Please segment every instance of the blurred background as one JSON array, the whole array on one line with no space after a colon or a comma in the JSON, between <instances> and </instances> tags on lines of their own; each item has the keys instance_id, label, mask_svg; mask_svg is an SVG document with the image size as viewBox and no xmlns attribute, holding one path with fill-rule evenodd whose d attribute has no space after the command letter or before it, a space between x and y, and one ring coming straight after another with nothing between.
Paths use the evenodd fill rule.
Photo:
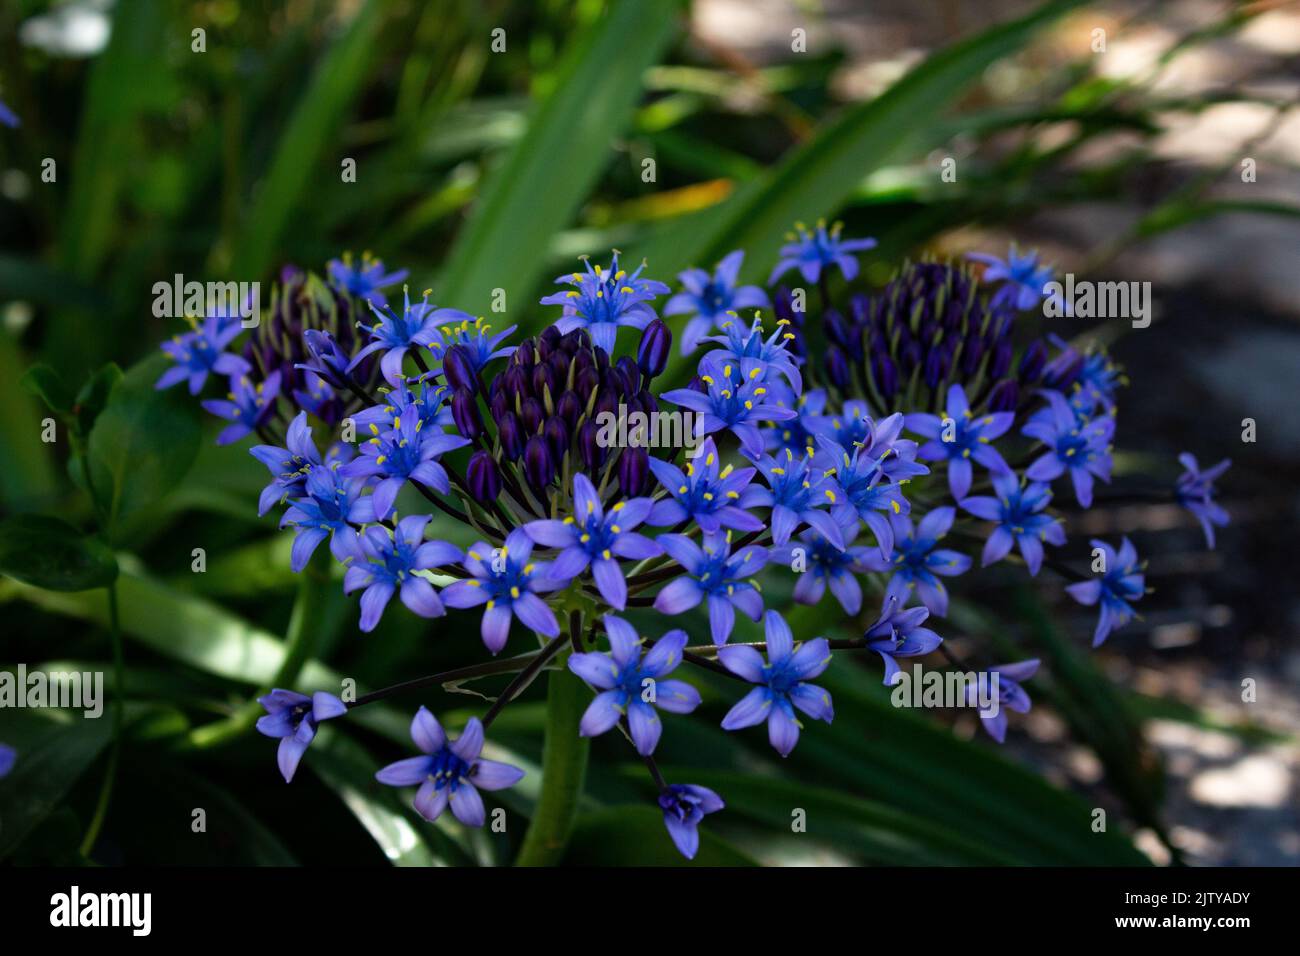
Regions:
<instances>
[{"instance_id":1,"label":"blurred background","mask_svg":"<svg viewBox=\"0 0 1300 956\"><path fill-rule=\"evenodd\" d=\"M791 222L834 216L881 245L863 261L867 282L884 283L905 257L1038 247L1061 273L1152 282L1156 321L1143 331L1118 322L1059 330L1109 345L1132 381L1120 398L1117 470L1173 481L1178 451L1235 462L1221 486L1234 522L1207 553L1198 527L1174 505L1097 506L1071 537L1131 535L1150 563L1142 618L1090 652L1091 616L1050 583L989 572L954 586L953 645L1020 647L1045 660L1031 711L996 749L971 717L894 710L871 669L832 668L837 721L778 766L762 741L729 739L706 720L676 721L662 760L728 795L699 859L707 863L1300 863L1300 591L1292 583L1300 504L1300 418L1293 409L1300 350L1300 7L1288 3L699 0L695 2L209 2L13 0L0 10L0 97L22 124L0 129L0 510L43 513L91 528L96 516L70 476L70 444L41 441L42 402L20 380L43 362L74 392L110 362L132 373L180 323L152 316L153 284L173 277L273 282L287 264L319 271L343 250L370 250L441 304L483 313L494 287L507 290L509 321L535 332L548 322L539 291L579 255L621 248L659 280L743 246L750 278L764 277ZM370 776L403 750L409 700L315 744L292 788L275 774L272 742L247 733L245 702L276 673L301 586L287 566L288 541L254 516L263 470L242 451L212 447L216 426L175 395L154 420L173 458L138 481L131 525L116 535L130 707L107 817L88 846L109 760L110 723L0 710L0 736L26 757L0 786L0 857L23 863L494 863L508 861L519 836L424 824ZM353 604L332 588L313 614L321 639L299 687L331 687L344 674L366 689L465 663L477 627L467 616L429 625L399 613L363 639ZM4 664L104 670L109 656L104 591L52 592L3 578ZM640 775L614 740L597 741L569 862L674 862ZM503 752L530 769L539 763L543 696L535 689L494 725ZM796 615L802 627L852 628L824 607ZM482 703L440 692L423 701L441 714ZM704 716L723 713L731 695L706 685ZM525 786L501 798L526 817L536 793ZM790 806L809 810L810 833L789 834ZM208 833L191 831L192 808L208 809ZM1107 834L1089 828L1096 807L1108 811ZM1245 418L1257 422L1257 442L1241 441ZM193 549L202 547L207 570L192 573Z\"/></svg>"}]
</instances>

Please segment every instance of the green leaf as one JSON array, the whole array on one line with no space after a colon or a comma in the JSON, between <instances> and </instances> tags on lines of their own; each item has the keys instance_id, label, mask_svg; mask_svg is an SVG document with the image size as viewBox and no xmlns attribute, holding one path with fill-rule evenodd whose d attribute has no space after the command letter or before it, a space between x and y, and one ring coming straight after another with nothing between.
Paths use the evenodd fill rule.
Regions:
<instances>
[{"instance_id":1,"label":"green leaf","mask_svg":"<svg viewBox=\"0 0 1300 956\"><path fill-rule=\"evenodd\" d=\"M95 420L88 439L89 485L111 540L122 541L128 539L134 523L157 504L187 474L198 453L200 429L193 403L172 391L155 391L154 383L167 359L161 355L138 364L113 387L106 406Z\"/></svg>"},{"instance_id":2,"label":"green leaf","mask_svg":"<svg viewBox=\"0 0 1300 956\"><path fill-rule=\"evenodd\" d=\"M794 808L806 811L806 839L818 842L840 854L850 854L860 862L879 865L1000 865L1024 861L955 829L950 824L815 785L748 773L720 772L692 767L666 768L662 769L669 779L686 779L717 791L726 802L726 812L746 817L783 834L789 834ZM644 778L644 768L631 768Z\"/></svg>"},{"instance_id":3,"label":"green leaf","mask_svg":"<svg viewBox=\"0 0 1300 956\"><path fill-rule=\"evenodd\" d=\"M30 585L56 591L80 591L108 586L116 577L118 572L116 559L110 548L97 538L83 534L58 518L36 515L18 515L0 521L0 572Z\"/></svg>"},{"instance_id":4,"label":"green leaf","mask_svg":"<svg viewBox=\"0 0 1300 956\"><path fill-rule=\"evenodd\" d=\"M124 377L121 368L114 363L108 363L92 375L78 392L70 409L75 416L76 423L81 434L85 435L89 433L96 419L106 406L113 389Z\"/></svg>"},{"instance_id":5,"label":"green leaf","mask_svg":"<svg viewBox=\"0 0 1300 956\"><path fill-rule=\"evenodd\" d=\"M325 159L333 136L353 99L358 95L378 48L376 41L382 22L384 5L376 0L365 0L344 31L319 61L312 79L282 133L273 158L257 192L252 215L240 233L240 241L230 273L242 277L258 277L266 271L297 204L314 180L313 172ZM327 164L337 170L341 157L329 157Z\"/></svg>"},{"instance_id":6,"label":"green leaf","mask_svg":"<svg viewBox=\"0 0 1300 956\"><path fill-rule=\"evenodd\" d=\"M63 803L68 792L106 746L111 736L111 721L90 719L56 710L15 710L5 714L4 741L16 750L17 756L13 769L0 785L0 859L7 858L32 828Z\"/></svg>"},{"instance_id":7,"label":"green leaf","mask_svg":"<svg viewBox=\"0 0 1300 956\"><path fill-rule=\"evenodd\" d=\"M45 363L36 363L21 377L20 384L32 394L42 399L50 410L62 414L71 411L74 398L70 388L55 369Z\"/></svg>"},{"instance_id":8,"label":"green leaf","mask_svg":"<svg viewBox=\"0 0 1300 956\"><path fill-rule=\"evenodd\" d=\"M526 133L489 177L465 228L452 250L438 294L438 302L474 312L486 311L495 288L505 289L507 303L518 310L533 290L547 263L542 254L554 232L568 223L612 157L610 142L628 126L642 88L643 71L657 61L676 29L679 4L673 0L615 3L568 52L555 89L530 118Z\"/></svg>"},{"instance_id":9,"label":"green leaf","mask_svg":"<svg viewBox=\"0 0 1300 956\"><path fill-rule=\"evenodd\" d=\"M378 766L361 745L328 727L322 727L312 745L308 767L325 781L373 838L390 862L398 866L434 866L468 862L463 852L444 835L426 823L416 824L404 810L395 790L377 783L374 779ZM437 855L425 840L426 835L439 841L444 852Z\"/></svg>"},{"instance_id":10,"label":"green leaf","mask_svg":"<svg viewBox=\"0 0 1300 956\"><path fill-rule=\"evenodd\" d=\"M756 866L757 862L708 830L707 825L700 827L700 848L694 861L686 860L677 850L664 825L662 812L642 804L612 807L580 816L569 841L564 861L566 865L595 866L680 866L692 865L721 867Z\"/></svg>"},{"instance_id":11,"label":"green leaf","mask_svg":"<svg viewBox=\"0 0 1300 956\"><path fill-rule=\"evenodd\" d=\"M761 276L775 263L777 252L793 222L830 215L840 207L869 173L906 155L919 153L941 141L949 125L942 112L993 63L1014 53L1028 41L1034 31L1078 3L1074 0L1046 3L1028 16L998 25L933 54L877 98L851 108L770 171L713 208L674 223L635 249L635 260L646 257L659 277L688 266L710 264L736 248L746 249L745 273L750 276Z\"/></svg>"}]
</instances>

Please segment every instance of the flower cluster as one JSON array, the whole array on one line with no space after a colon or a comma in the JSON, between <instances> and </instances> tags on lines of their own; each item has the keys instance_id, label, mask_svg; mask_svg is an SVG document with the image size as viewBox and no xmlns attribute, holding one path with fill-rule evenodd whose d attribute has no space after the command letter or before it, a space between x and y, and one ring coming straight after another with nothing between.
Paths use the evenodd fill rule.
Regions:
<instances>
[{"instance_id":1,"label":"flower cluster","mask_svg":"<svg viewBox=\"0 0 1300 956\"><path fill-rule=\"evenodd\" d=\"M651 771L668 834L685 856L696 855L702 817L724 808L723 798L703 786L665 781L653 761L668 715L695 713L703 698L682 671L704 667L748 687L720 721L730 733L766 722L771 748L784 758L799 744L803 717L832 721L832 696L816 682L838 652L877 654L891 684L903 658L941 653L963 667L931 625L948 614L952 581L1002 561L1066 575L1073 599L1100 608L1094 644L1131 619L1146 584L1132 543L1092 542L1101 559L1090 577L1047 551L1066 546L1066 512L1054 509L1054 487L1069 478L1074 506L1091 507L1098 482L1110 482L1120 371L1103 352L1082 352L1025 322L1051 273L1032 256L984 257L983 283L964 265L909 263L882 290L834 299L831 282L857 278L857 255L874 244L822 223L792 234L768 285L793 272L815 291L742 285L743 251L679 276L679 290L619 265L584 262L540 303L561 308L551 327L515 342L480 318L402 293L399 308L383 292L404 277L373 258L333 260L324 279L289 269L272 299L271 319L236 350L240 326L220 317L200 317L162 349L175 363L157 383L201 392L212 375L229 378L228 395L204 405L229 422L219 441L261 437L251 452L271 473L257 507L295 533L291 562L300 571L323 542L343 568L343 589L360 593L360 630L376 629L393 599L425 619L470 610L489 655L524 642L516 677L482 718L472 718L453 741L430 711L420 706L409 731L420 755L389 764L376 777L385 785L416 788L413 807L431 821L448 808L461 825L480 826L486 817L482 794L514 785L524 771L481 755L495 716L545 668L566 667L592 690L578 733L591 738L619 727ZM257 729L280 740L280 769L288 781L322 722L410 687L408 682L345 704L330 695L272 691ZM1228 518L1213 496L1227 462L1203 472L1185 455L1186 472L1170 495L1199 519L1210 542ZM853 636L796 635L782 605L821 603L830 590ZM648 637L625 615L640 608L673 617L707 616L708 642L694 644L682 626ZM1036 660L994 667L1005 711L1025 712ZM664 315L684 318L679 350L694 366L672 380L672 329L655 311L662 296ZM760 643L736 641L738 614L763 628ZM879 614L863 617L863 578L884 598ZM451 521L466 526L467 550L442 538ZM1008 727L1002 712L984 726L1000 742Z\"/></svg>"}]
</instances>

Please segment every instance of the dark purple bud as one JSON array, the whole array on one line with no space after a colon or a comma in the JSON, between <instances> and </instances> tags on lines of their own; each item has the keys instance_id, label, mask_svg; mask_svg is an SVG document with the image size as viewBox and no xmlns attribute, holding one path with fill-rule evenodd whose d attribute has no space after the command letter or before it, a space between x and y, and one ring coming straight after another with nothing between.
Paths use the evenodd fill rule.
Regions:
<instances>
[{"instance_id":1,"label":"dark purple bud","mask_svg":"<svg viewBox=\"0 0 1300 956\"><path fill-rule=\"evenodd\" d=\"M524 366L511 366L500 378L500 390L507 398L513 407L515 400L527 397L531 394L529 373Z\"/></svg>"},{"instance_id":2,"label":"dark purple bud","mask_svg":"<svg viewBox=\"0 0 1300 956\"><path fill-rule=\"evenodd\" d=\"M1013 344L1009 341L1003 340L995 347L989 369L990 378L1000 379L1010 370L1013 356Z\"/></svg>"},{"instance_id":3,"label":"dark purple bud","mask_svg":"<svg viewBox=\"0 0 1300 956\"><path fill-rule=\"evenodd\" d=\"M443 359L443 372L449 387L456 391L463 390L473 393L477 391L478 384L472 361L467 349L460 345L454 345L445 352Z\"/></svg>"},{"instance_id":4,"label":"dark purple bud","mask_svg":"<svg viewBox=\"0 0 1300 956\"><path fill-rule=\"evenodd\" d=\"M557 415L549 417L543 425L543 437L547 440L554 462L561 463L569 448L570 440L570 430L562 418Z\"/></svg>"},{"instance_id":5,"label":"dark purple bud","mask_svg":"<svg viewBox=\"0 0 1300 956\"><path fill-rule=\"evenodd\" d=\"M989 393L989 409L993 412L1015 411L1019 402L1019 387L1016 380L1007 378L998 382Z\"/></svg>"},{"instance_id":6,"label":"dark purple bud","mask_svg":"<svg viewBox=\"0 0 1300 956\"><path fill-rule=\"evenodd\" d=\"M643 332L637 355L637 365L648 380L660 375L664 371L671 351L672 333L663 321L656 319L648 324Z\"/></svg>"},{"instance_id":7,"label":"dark purple bud","mask_svg":"<svg viewBox=\"0 0 1300 956\"><path fill-rule=\"evenodd\" d=\"M526 443L523 455L525 477L533 488L540 491L555 479L555 468L547 441L540 436L534 435Z\"/></svg>"},{"instance_id":8,"label":"dark purple bud","mask_svg":"<svg viewBox=\"0 0 1300 956\"><path fill-rule=\"evenodd\" d=\"M513 404L503 393L499 392L493 395L489 401L489 408L491 412L492 419L499 422L505 415L513 409Z\"/></svg>"},{"instance_id":9,"label":"dark purple bud","mask_svg":"<svg viewBox=\"0 0 1300 956\"><path fill-rule=\"evenodd\" d=\"M931 390L937 388L947 375L950 364L949 357L946 349L936 348L930 351L926 361L923 373L924 381Z\"/></svg>"},{"instance_id":10,"label":"dark purple bud","mask_svg":"<svg viewBox=\"0 0 1300 956\"><path fill-rule=\"evenodd\" d=\"M603 466L607 456L607 450L599 440L600 429L595 422L588 420L579 427L577 438L577 442L581 458L588 471L593 471Z\"/></svg>"},{"instance_id":11,"label":"dark purple bud","mask_svg":"<svg viewBox=\"0 0 1300 956\"><path fill-rule=\"evenodd\" d=\"M645 412L650 413L657 412L659 408L658 403L654 396L648 391L644 389L636 396L638 406Z\"/></svg>"},{"instance_id":12,"label":"dark purple bud","mask_svg":"<svg viewBox=\"0 0 1300 956\"><path fill-rule=\"evenodd\" d=\"M897 393L899 385L899 378L896 365L888 354L880 353L873 358L872 367L875 384L883 399L888 400Z\"/></svg>"},{"instance_id":13,"label":"dark purple bud","mask_svg":"<svg viewBox=\"0 0 1300 956\"><path fill-rule=\"evenodd\" d=\"M828 346L825 355L826 368L829 379L837 387L843 389L848 387L851 379L851 375L847 359L843 351L839 346L833 344Z\"/></svg>"},{"instance_id":14,"label":"dark purple bud","mask_svg":"<svg viewBox=\"0 0 1300 956\"><path fill-rule=\"evenodd\" d=\"M1068 347L1048 363L1043 370L1043 381L1049 388L1064 390L1070 387L1078 377L1083 368L1085 356L1073 347Z\"/></svg>"},{"instance_id":15,"label":"dark purple bud","mask_svg":"<svg viewBox=\"0 0 1300 956\"><path fill-rule=\"evenodd\" d=\"M617 368L621 373L627 385L627 392L631 394L639 391L642 384L638 363L629 356L621 356L617 363Z\"/></svg>"},{"instance_id":16,"label":"dark purple bud","mask_svg":"<svg viewBox=\"0 0 1300 956\"><path fill-rule=\"evenodd\" d=\"M553 325L548 327L539 335L539 345L546 345L548 353L556 347L557 347L564 335Z\"/></svg>"},{"instance_id":17,"label":"dark purple bud","mask_svg":"<svg viewBox=\"0 0 1300 956\"><path fill-rule=\"evenodd\" d=\"M498 439L503 453L507 460L513 462L518 460L522 452L524 442L518 419L513 412L508 412L497 420Z\"/></svg>"},{"instance_id":18,"label":"dark purple bud","mask_svg":"<svg viewBox=\"0 0 1300 956\"><path fill-rule=\"evenodd\" d=\"M512 363L526 367L534 364L536 357L536 352L533 340L526 339L520 343L512 357Z\"/></svg>"},{"instance_id":19,"label":"dark purple bud","mask_svg":"<svg viewBox=\"0 0 1300 956\"><path fill-rule=\"evenodd\" d=\"M624 448L618 462L618 479L621 492L626 497L640 496L647 490L649 474L648 454L645 448L638 446Z\"/></svg>"},{"instance_id":20,"label":"dark purple bud","mask_svg":"<svg viewBox=\"0 0 1300 956\"><path fill-rule=\"evenodd\" d=\"M598 394L594 407L595 418L599 418L603 414L617 415L621 401L621 397L608 390L601 390Z\"/></svg>"},{"instance_id":21,"label":"dark purple bud","mask_svg":"<svg viewBox=\"0 0 1300 956\"><path fill-rule=\"evenodd\" d=\"M579 371L575 378L574 389L581 401L585 404L591 394L599 385L599 373L594 366L589 366ZM579 353L588 355L591 353Z\"/></svg>"},{"instance_id":22,"label":"dark purple bud","mask_svg":"<svg viewBox=\"0 0 1300 956\"><path fill-rule=\"evenodd\" d=\"M458 430L462 436L471 439L478 437L483 432L483 424L474 393L466 389L456 390L453 395L451 404L453 417Z\"/></svg>"},{"instance_id":23,"label":"dark purple bud","mask_svg":"<svg viewBox=\"0 0 1300 956\"><path fill-rule=\"evenodd\" d=\"M530 436L537 433L542 423L545 413L542 403L535 398L530 397L525 399L520 403L519 418L524 434Z\"/></svg>"},{"instance_id":24,"label":"dark purple bud","mask_svg":"<svg viewBox=\"0 0 1300 956\"><path fill-rule=\"evenodd\" d=\"M849 350L851 336L848 324L839 311L831 309L826 311L822 318L824 331L828 338L842 349Z\"/></svg>"},{"instance_id":25,"label":"dark purple bud","mask_svg":"<svg viewBox=\"0 0 1300 956\"><path fill-rule=\"evenodd\" d=\"M480 504L486 505L496 500L502 489L502 477L496 463L488 452L481 450L476 452L470 457L467 467L466 479L471 496Z\"/></svg>"},{"instance_id":26,"label":"dark purple bud","mask_svg":"<svg viewBox=\"0 0 1300 956\"><path fill-rule=\"evenodd\" d=\"M556 404L556 410L570 428L575 426L583 410L583 404L579 399L576 393L572 391L565 391Z\"/></svg>"},{"instance_id":27,"label":"dark purple bud","mask_svg":"<svg viewBox=\"0 0 1300 956\"><path fill-rule=\"evenodd\" d=\"M1020 361L1018 368L1018 376L1021 382L1027 385L1036 383L1042 375L1049 354L1046 344L1040 340L1036 340L1027 347Z\"/></svg>"},{"instance_id":28,"label":"dark purple bud","mask_svg":"<svg viewBox=\"0 0 1300 956\"><path fill-rule=\"evenodd\" d=\"M533 368L531 379L532 393L540 399L549 393L552 397L556 394L556 380L554 372L549 364L539 364Z\"/></svg>"},{"instance_id":29,"label":"dark purple bud","mask_svg":"<svg viewBox=\"0 0 1300 956\"><path fill-rule=\"evenodd\" d=\"M853 324L859 326L867 324L870 320L871 302L870 297L862 293L856 293L850 300L850 316Z\"/></svg>"}]
</instances>

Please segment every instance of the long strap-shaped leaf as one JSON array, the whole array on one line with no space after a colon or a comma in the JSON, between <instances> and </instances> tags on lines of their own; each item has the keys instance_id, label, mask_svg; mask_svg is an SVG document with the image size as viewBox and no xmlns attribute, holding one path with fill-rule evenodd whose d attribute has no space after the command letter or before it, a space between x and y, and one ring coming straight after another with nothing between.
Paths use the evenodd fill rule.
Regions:
<instances>
[{"instance_id":1,"label":"long strap-shaped leaf","mask_svg":"<svg viewBox=\"0 0 1300 956\"><path fill-rule=\"evenodd\" d=\"M792 222L832 215L869 173L897 159L933 146L950 128L942 113L990 64L1022 47L1036 30L1078 3L1074 0L1053 0L1025 17L996 26L935 53L875 99L852 107L765 175L713 208L676 222L634 249L629 263L647 257L656 276L664 277L690 265L710 265L734 248L746 249L745 271L751 277L764 279Z\"/></svg>"},{"instance_id":2,"label":"long strap-shaped leaf","mask_svg":"<svg viewBox=\"0 0 1300 956\"><path fill-rule=\"evenodd\" d=\"M455 244L437 292L438 303L476 312L485 311L497 288L505 290L507 312L523 307L545 269L545 251L554 232L569 223L611 157L611 143L625 131L642 91L643 71L656 62L675 31L679 4L673 0L629 0L612 4L609 12L567 54L556 88L532 115L525 135L491 174L465 228Z\"/></svg>"}]
</instances>

